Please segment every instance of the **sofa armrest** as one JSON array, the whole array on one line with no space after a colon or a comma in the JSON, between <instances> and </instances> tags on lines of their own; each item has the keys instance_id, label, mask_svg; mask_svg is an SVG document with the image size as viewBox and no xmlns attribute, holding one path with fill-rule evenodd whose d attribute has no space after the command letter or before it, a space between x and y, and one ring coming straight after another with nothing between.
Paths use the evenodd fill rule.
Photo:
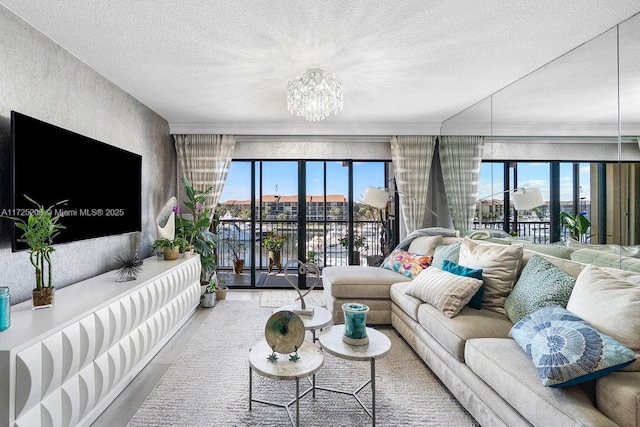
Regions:
<instances>
[{"instance_id":1,"label":"sofa armrest","mask_svg":"<svg viewBox=\"0 0 640 427\"><path fill-rule=\"evenodd\" d=\"M615 372L598 379L596 385L596 396L598 409L615 422L621 426L631 426L636 427L640 426L640 372Z\"/></svg>"}]
</instances>

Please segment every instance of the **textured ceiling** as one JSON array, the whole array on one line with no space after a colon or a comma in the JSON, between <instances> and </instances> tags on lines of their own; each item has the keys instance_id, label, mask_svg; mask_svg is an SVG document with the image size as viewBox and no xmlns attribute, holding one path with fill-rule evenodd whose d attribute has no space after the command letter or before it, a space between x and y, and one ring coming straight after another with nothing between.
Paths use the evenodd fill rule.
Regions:
<instances>
[{"instance_id":1,"label":"textured ceiling","mask_svg":"<svg viewBox=\"0 0 640 427\"><path fill-rule=\"evenodd\" d=\"M638 0L490 1L467 0L361 1L308 1L116 0L100 1L79 0L0 0L0 3L166 119L173 129L186 129L239 134L378 134L436 132L444 120L602 33L640 11ZM317 124L287 113L285 89L289 80L316 66L334 74L344 82L344 111Z\"/></svg>"}]
</instances>

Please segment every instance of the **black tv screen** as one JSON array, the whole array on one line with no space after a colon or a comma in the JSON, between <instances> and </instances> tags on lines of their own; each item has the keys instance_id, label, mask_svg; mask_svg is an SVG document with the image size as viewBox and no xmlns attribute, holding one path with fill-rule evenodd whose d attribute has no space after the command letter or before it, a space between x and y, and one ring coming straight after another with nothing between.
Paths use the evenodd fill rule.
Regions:
<instances>
[{"instance_id":1,"label":"black tv screen","mask_svg":"<svg viewBox=\"0 0 640 427\"><path fill-rule=\"evenodd\" d=\"M30 210L36 206L24 197L27 195L41 205L48 207L62 200L69 200L66 204L55 207L53 212L63 214L60 223L66 227L54 240L54 244L132 232L141 231L141 156L53 125L12 110L11 117L12 147L12 205L8 214L26 219ZM12 249L16 251L26 249L26 244L18 241L23 233L12 225Z\"/></svg>"}]
</instances>

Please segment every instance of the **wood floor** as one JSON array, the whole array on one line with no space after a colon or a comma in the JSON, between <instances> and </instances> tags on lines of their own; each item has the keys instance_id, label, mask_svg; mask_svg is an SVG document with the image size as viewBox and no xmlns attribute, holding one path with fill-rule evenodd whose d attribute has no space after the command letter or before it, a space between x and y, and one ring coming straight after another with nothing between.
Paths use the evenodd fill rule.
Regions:
<instances>
[{"instance_id":1,"label":"wood floor","mask_svg":"<svg viewBox=\"0 0 640 427\"><path fill-rule=\"evenodd\" d=\"M176 358L201 324L213 310L199 307L194 314L150 362L132 381L101 415L93 422L92 427L124 427L137 411L153 388ZM240 290L230 289L227 294L227 300L246 300L259 299L259 293L265 290Z\"/></svg>"}]
</instances>

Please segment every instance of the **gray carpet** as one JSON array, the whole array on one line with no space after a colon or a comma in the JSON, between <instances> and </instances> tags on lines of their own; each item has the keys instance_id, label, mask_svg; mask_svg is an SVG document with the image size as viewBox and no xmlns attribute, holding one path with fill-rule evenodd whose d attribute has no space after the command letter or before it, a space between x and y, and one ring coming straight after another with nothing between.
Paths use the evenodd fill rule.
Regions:
<instances>
[{"instance_id":1,"label":"gray carpet","mask_svg":"<svg viewBox=\"0 0 640 427\"><path fill-rule=\"evenodd\" d=\"M248 386L249 378L248 355L251 346L264 338L264 326L273 309L259 307L256 301L223 300L217 303L175 362L167 371L127 426L287 426L291 424L285 409L254 402L252 411L248 409ZM377 400L377 426L474 426L478 425L453 397L409 347L391 328L380 328L392 341L392 350L387 356L376 361ZM310 392L300 400L300 426L370 426L372 421L352 396L318 390L314 400ZM316 376L318 386L350 390L354 390L367 381L371 365L367 362L345 360L326 354L324 366ZM254 373L253 388L254 398L283 402L293 399L296 382L271 380ZM358 395L368 408L371 402L370 389L368 385ZM290 409L295 417L295 404ZM308 383L301 381L301 388Z\"/></svg>"}]
</instances>

